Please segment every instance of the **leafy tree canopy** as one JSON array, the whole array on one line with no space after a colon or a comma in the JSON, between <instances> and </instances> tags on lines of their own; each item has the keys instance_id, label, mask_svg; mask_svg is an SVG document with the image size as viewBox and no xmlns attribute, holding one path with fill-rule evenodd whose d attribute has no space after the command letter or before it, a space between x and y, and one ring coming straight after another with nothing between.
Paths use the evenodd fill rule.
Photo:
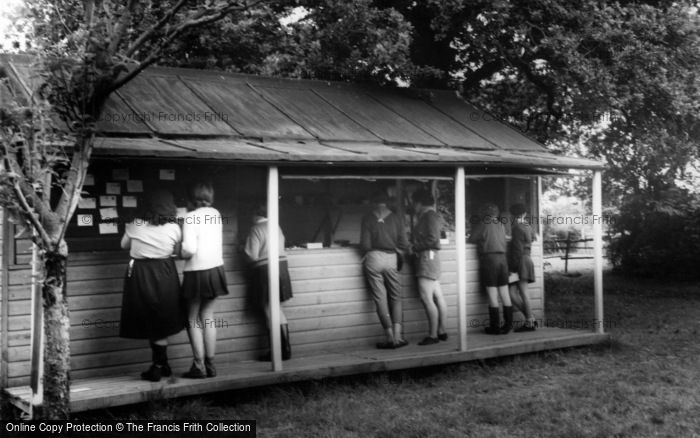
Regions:
<instances>
[{"instance_id":1,"label":"leafy tree canopy","mask_svg":"<svg viewBox=\"0 0 700 438\"><path fill-rule=\"evenodd\" d=\"M449 87L461 90L467 98L557 150L605 159L610 165L607 181L609 194L662 190L687 176L688 163L697 158L700 135L699 109L700 33L697 5L689 1L477 0L363 0L352 2L336 0L272 1L175 42L176 49L165 63L284 76L406 84L421 87Z\"/></svg>"}]
</instances>

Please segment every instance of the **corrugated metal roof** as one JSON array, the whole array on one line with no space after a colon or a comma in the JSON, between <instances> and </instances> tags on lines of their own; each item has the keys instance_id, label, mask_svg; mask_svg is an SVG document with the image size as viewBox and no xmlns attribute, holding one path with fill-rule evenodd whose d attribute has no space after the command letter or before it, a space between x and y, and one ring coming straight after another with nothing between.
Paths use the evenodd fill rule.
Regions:
<instances>
[{"instance_id":1,"label":"corrugated metal roof","mask_svg":"<svg viewBox=\"0 0 700 438\"><path fill-rule=\"evenodd\" d=\"M96 140L95 157L113 157L136 156L146 158L184 158L263 163L362 165L420 165L453 166L457 165L503 167L523 169L537 169L598 168L601 164L595 160L561 157L552 154L511 151L487 151L445 146L405 145L390 145L379 142L322 142L315 140L283 140L259 141L240 139L173 139L100 137Z\"/></svg>"},{"instance_id":2,"label":"corrugated metal roof","mask_svg":"<svg viewBox=\"0 0 700 438\"><path fill-rule=\"evenodd\" d=\"M500 166L570 168L603 168L599 161L560 157L550 153L540 144L460 98L455 92L440 90L392 89L345 83L274 78L188 69L150 68L113 94L97 127L103 136L97 144L96 155L210 158L262 162L349 163L418 163L453 164L486 163ZM24 88L30 88L34 82L26 57L1 56L0 60L8 64ZM126 139L131 136L156 137L152 139Z\"/></svg>"}]
</instances>

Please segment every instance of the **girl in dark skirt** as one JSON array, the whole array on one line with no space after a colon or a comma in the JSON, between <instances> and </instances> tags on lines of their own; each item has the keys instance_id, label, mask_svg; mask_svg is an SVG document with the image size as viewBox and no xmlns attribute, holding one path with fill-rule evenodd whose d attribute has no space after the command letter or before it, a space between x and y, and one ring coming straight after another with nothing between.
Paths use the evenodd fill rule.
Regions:
<instances>
[{"instance_id":1,"label":"girl in dark skirt","mask_svg":"<svg viewBox=\"0 0 700 438\"><path fill-rule=\"evenodd\" d=\"M172 374L167 358L168 337L181 331L185 327L184 313L181 302L179 277L172 256L178 252L181 238L181 231L175 220L176 210L172 194L163 190L156 190L146 195L142 218L127 225L121 244L122 248L129 249L131 258L125 277L120 329L120 336L126 338L149 339L152 351L153 365L140 376L146 380L157 381Z\"/></svg>"},{"instance_id":2,"label":"girl in dark skirt","mask_svg":"<svg viewBox=\"0 0 700 438\"><path fill-rule=\"evenodd\" d=\"M187 259L184 267L183 294L187 301L188 315L187 327L194 358L191 368L183 377L190 378L216 377L216 369L214 363L216 340L216 322L214 318L216 297L228 294L227 285L223 263L223 244L222 219L220 213L213 207L214 191L210 184L199 182L192 187L191 196L195 210L189 212L184 219L183 232L182 257Z\"/></svg>"},{"instance_id":3,"label":"girl in dark skirt","mask_svg":"<svg viewBox=\"0 0 700 438\"><path fill-rule=\"evenodd\" d=\"M271 331L269 296L268 265L268 232L267 213L265 205L259 205L255 210L253 219L254 223L247 238L244 250L251 264L250 276L251 286L254 291L256 303L264 314L267 321L268 335ZM285 237L280 228L279 233L279 254L280 258L279 269L280 304L293 297L287 261L284 248L285 244ZM280 306L280 329L282 345L282 356L283 360L291 359L291 346L287 319ZM271 360L271 353L267 352L261 356L261 360L267 361Z\"/></svg>"},{"instance_id":4,"label":"girl in dark skirt","mask_svg":"<svg viewBox=\"0 0 700 438\"><path fill-rule=\"evenodd\" d=\"M518 274L518 280L517 285L511 285L510 290L511 300L513 304L518 310L522 312L526 320L524 325L514 330L517 332L534 331L537 325L531 309L530 301L527 292L528 284L535 282L535 276L534 265L531 258L531 246L536 237L532 228L525 218L527 210L524 204L516 204L510 207L510 211L515 220L512 230L512 236L509 249L509 270Z\"/></svg>"}]
</instances>

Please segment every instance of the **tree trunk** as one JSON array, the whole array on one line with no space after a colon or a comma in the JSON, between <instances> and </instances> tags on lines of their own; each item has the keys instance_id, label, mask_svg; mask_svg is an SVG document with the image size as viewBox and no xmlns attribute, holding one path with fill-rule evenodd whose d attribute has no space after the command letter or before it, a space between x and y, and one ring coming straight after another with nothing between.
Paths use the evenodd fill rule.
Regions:
<instances>
[{"instance_id":1,"label":"tree trunk","mask_svg":"<svg viewBox=\"0 0 700 438\"><path fill-rule=\"evenodd\" d=\"M48 252L43 255L43 279L42 290L45 340L43 358L44 363L43 384L43 405L37 411L36 406L33 417L42 419L65 420L69 419L70 383L69 377L70 363L70 324L66 288L67 255L56 252Z\"/></svg>"}]
</instances>

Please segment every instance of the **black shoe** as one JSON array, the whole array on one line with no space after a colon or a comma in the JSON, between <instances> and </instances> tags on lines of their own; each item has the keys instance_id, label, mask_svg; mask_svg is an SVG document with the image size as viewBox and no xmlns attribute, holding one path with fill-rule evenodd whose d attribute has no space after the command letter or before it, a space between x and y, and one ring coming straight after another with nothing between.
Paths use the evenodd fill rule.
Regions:
<instances>
[{"instance_id":1,"label":"black shoe","mask_svg":"<svg viewBox=\"0 0 700 438\"><path fill-rule=\"evenodd\" d=\"M425 337L422 341L418 342L418 345L422 346L429 345L437 344L439 342L439 338L437 337L433 338L428 336L429 337Z\"/></svg>"},{"instance_id":2,"label":"black shoe","mask_svg":"<svg viewBox=\"0 0 700 438\"><path fill-rule=\"evenodd\" d=\"M217 373L216 369L213 362L213 358L211 359L206 357L204 362L206 374L207 377L216 377Z\"/></svg>"},{"instance_id":3,"label":"black shoe","mask_svg":"<svg viewBox=\"0 0 700 438\"><path fill-rule=\"evenodd\" d=\"M406 346L409 345L409 342L404 339L402 339L394 342L394 348L401 348Z\"/></svg>"},{"instance_id":4,"label":"black shoe","mask_svg":"<svg viewBox=\"0 0 700 438\"><path fill-rule=\"evenodd\" d=\"M495 335L500 334L501 326L500 311L499 307L489 307L489 326L484 328L485 333Z\"/></svg>"},{"instance_id":5,"label":"black shoe","mask_svg":"<svg viewBox=\"0 0 700 438\"><path fill-rule=\"evenodd\" d=\"M511 327L513 326L509 326L503 325L505 326L502 326L498 334L505 335L511 332L513 328Z\"/></svg>"},{"instance_id":6,"label":"black shoe","mask_svg":"<svg viewBox=\"0 0 700 438\"><path fill-rule=\"evenodd\" d=\"M501 333L501 329L500 328L486 327L485 326L484 331L485 333L491 335L497 335Z\"/></svg>"},{"instance_id":7,"label":"black shoe","mask_svg":"<svg viewBox=\"0 0 700 438\"><path fill-rule=\"evenodd\" d=\"M141 379L153 382L159 382L163 376L168 377L171 373L170 369L165 370L164 367L160 365L152 364L150 368L146 371L141 373Z\"/></svg>"},{"instance_id":8,"label":"black shoe","mask_svg":"<svg viewBox=\"0 0 700 438\"><path fill-rule=\"evenodd\" d=\"M184 379L185 378L196 379L202 379L207 377L205 371L196 366L197 365L193 363L189 371L183 374Z\"/></svg>"},{"instance_id":9,"label":"black shoe","mask_svg":"<svg viewBox=\"0 0 700 438\"><path fill-rule=\"evenodd\" d=\"M438 334L438 339L441 341L447 341L448 337L448 335L445 331L445 333Z\"/></svg>"},{"instance_id":10,"label":"black shoe","mask_svg":"<svg viewBox=\"0 0 700 438\"><path fill-rule=\"evenodd\" d=\"M281 338L282 358L283 360L287 360L291 359L292 355L290 339L288 324L281 324L280 329Z\"/></svg>"},{"instance_id":11,"label":"black shoe","mask_svg":"<svg viewBox=\"0 0 700 438\"><path fill-rule=\"evenodd\" d=\"M508 334L513 328L513 306L503 306L504 321L504 325L500 328L500 334Z\"/></svg>"}]
</instances>

